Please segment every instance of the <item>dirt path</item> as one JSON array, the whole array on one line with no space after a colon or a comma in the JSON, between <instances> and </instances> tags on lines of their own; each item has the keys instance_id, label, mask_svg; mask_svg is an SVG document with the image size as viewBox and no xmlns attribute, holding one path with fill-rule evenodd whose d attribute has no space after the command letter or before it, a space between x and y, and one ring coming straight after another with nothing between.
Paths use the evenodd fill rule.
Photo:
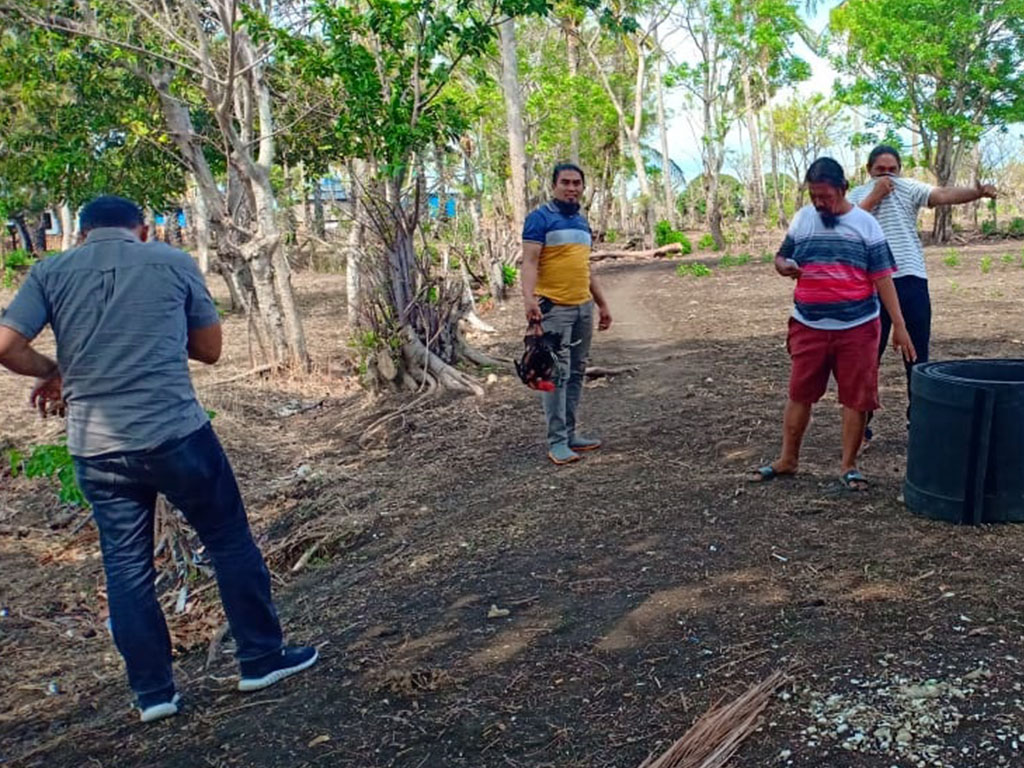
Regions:
<instances>
[{"instance_id":1,"label":"dirt path","mask_svg":"<svg viewBox=\"0 0 1024 768\"><path fill-rule=\"evenodd\" d=\"M291 637L320 645L324 661L309 673L250 698L231 692L231 657L222 652L207 669L202 651L181 658L179 676L188 697L187 714L151 728L138 727L106 637L68 638L19 614L61 627L68 600L45 602L9 588L0 593L12 616L0 622L5 660L35 654L58 670L45 644L66 644L103 684L61 666L69 690L32 716L0 722L4 757L16 764L58 766L319 766L632 768L677 737L712 702L779 668L792 669L795 681L772 706L769 720L734 761L737 768L777 765L876 768L919 764L980 768L1015 764L1021 720L1024 588L1015 575L1024 559L1024 532L1019 528L964 530L913 518L896 501L902 469L901 372L895 361L885 363L883 397L894 405L879 415L880 439L864 462L876 485L866 494L846 496L837 489L838 417L833 398L821 404L808 441L802 477L761 487L746 483L748 471L775 450L788 366L781 339L792 288L758 263L716 272L709 278L678 278L668 262L601 268L617 324L595 340L593 360L600 365L644 361L638 373L600 380L584 393L584 420L607 444L580 464L556 470L544 462L539 403L506 374L483 401L450 400L407 412L363 452L353 444L365 416L335 392L323 407L284 417L275 415L286 396L245 383L204 395L214 404L265 539L276 542L329 514L351 531L278 592ZM1024 269L1001 268L984 279L935 267L936 354L1018 354ZM20 561L4 574L30 574L38 591L54 578L34 563L41 553L8 537L0 541ZM504 334L496 349L511 356L518 345L519 309L497 313ZM99 580L95 562L75 567L85 612ZM23 666L20 674L34 685L48 678ZM24 486L4 498L23 506ZM909 741L895 742L905 725Z\"/></svg>"}]
</instances>

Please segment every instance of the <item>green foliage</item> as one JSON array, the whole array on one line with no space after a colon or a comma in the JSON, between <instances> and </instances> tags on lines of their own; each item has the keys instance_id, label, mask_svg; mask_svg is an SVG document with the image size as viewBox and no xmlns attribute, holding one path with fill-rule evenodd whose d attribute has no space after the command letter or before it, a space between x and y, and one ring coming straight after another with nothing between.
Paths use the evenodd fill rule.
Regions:
<instances>
[{"instance_id":1,"label":"green foliage","mask_svg":"<svg viewBox=\"0 0 1024 768\"><path fill-rule=\"evenodd\" d=\"M991 220L986 220L981 222L981 233L986 236L992 236L998 234L998 228L996 222Z\"/></svg>"},{"instance_id":2,"label":"green foliage","mask_svg":"<svg viewBox=\"0 0 1024 768\"><path fill-rule=\"evenodd\" d=\"M980 269L983 274L987 274L991 271L992 261L991 257L986 255L980 261Z\"/></svg>"},{"instance_id":3,"label":"green foliage","mask_svg":"<svg viewBox=\"0 0 1024 768\"><path fill-rule=\"evenodd\" d=\"M767 251L762 253L760 260L762 264L769 264L774 262L775 254L769 251Z\"/></svg>"},{"instance_id":4,"label":"green foliage","mask_svg":"<svg viewBox=\"0 0 1024 768\"><path fill-rule=\"evenodd\" d=\"M1016 256L1012 253L1005 253L1001 258L1002 263L1006 265L1012 265L1016 260Z\"/></svg>"},{"instance_id":5,"label":"green foliage","mask_svg":"<svg viewBox=\"0 0 1024 768\"><path fill-rule=\"evenodd\" d=\"M1024 236L1024 217L1014 217L1011 221L1007 228L1007 233L1012 236Z\"/></svg>"},{"instance_id":6,"label":"green foliage","mask_svg":"<svg viewBox=\"0 0 1024 768\"><path fill-rule=\"evenodd\" d=\"M607 243L613 243L617 242L620 236L618 230L613 229L609 229L605 231L604 241Z\"/></svg>"},{"instance_id":7,"label":"green foliage","mask_svg":"<svg viewBox=\"0 0 1024 768\"><path fill-rule=\"evenodd\" d=\"M710 250L717 251L719 249L714 240L713 236L709 233L705 233L698 241L697 246L699 250Z\"/></svg>"},{"instance_id":8,"label":"green foliage","mask_svg":"<svg viewBox=\"0 0 1024 768\"><path fill-rule=\"evenodd\" d=\"M956 267L960 265L960 258L958 252L953 248L947 250L947 254L944 258L943 261L946 266L952 267Z\"/></svg>"},{"instance_id":9,"label":"green foliage","mask_svg":"<svg viewBox=\"0 0 1024 768\"><path fill-rule=\"evenodd\" d=\"M503 285L510 287L515 285L518 279L519 271L515 266L508 264L502 264L501 267Z\"/></svg>"},{"instance_id":10,"label":"green foliage","mask_svg":"<svg viewBox=\"0 0 1024 768\"><path fill-rule=\"evenodd\" d=\"M676 268L676 274L682 277L690 276L693 277L706 277L712 275L712 269L701 263L679 263Z\"/></svg>"},{"instance_id":11,"label":"green foliage","mask_svg":"<svg viewBox=\"0 0 1024 768\"><path fill-rule=\"evenodd\" d=\"M2 267L2 286L9 289L16 285L20 274L37 261L30 253L22 249L17 249L0 257L0 267Z\"/></svg>"},{"instance_id":12,"label":"green foliage","mask_svg":"<svg viewBox=\"0 0 1024 768\"><path fill-rule=\"evenodd\" d=\"M657 222L655 230L655 243L658 248L673 243L680 243L682 254L688 254L692 252L692 245L684 233L673 229L670 222L666 220L661 220Z\"/></svg>"},{"instance_id":13,"label":"green foliage","mask_svg":"<svg viewBox=\"0 0 1024 768\"><path fill-rule=\"evenodd\" d=\"M42 444L33 447L31 453L26 457L18 451L12 450L7 453L11 476L16 477L22 474L29 478L43 477L55 482L58 487L58 496L62 503L86 508L88 504L77 483L73 461L64 442L54 444Z\"/></svg>"},{"instance_id":14,"label":"green foliage","mask_svg":"<svg viewBox=\"0 0 1024 768\"><path fill-rule=\"evenodd\" d=\"M848 0L831 11L830 27L843 49L832 61L837 70L853 78L850 84L837 87L837 96L846 103L871 109L871 124L883 123L900 128L912 128L924 137L924 145L932 151L926 161L943 183L952 171L952 157L956 147L976 143L986 130L1020 121L1024 113L1024 0L989 1L965 0Z\"/></svg>"}]
</instances>

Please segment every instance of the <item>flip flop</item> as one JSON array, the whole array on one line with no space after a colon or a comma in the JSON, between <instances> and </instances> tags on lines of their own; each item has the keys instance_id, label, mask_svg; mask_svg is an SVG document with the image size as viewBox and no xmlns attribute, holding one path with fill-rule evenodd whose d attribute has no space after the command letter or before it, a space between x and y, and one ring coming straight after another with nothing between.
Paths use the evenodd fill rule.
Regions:
<instances>
[{"instance_id":1,"label":"flip flop","mask_svg":"<svg viewBox=\"0 0 1024 768\"><path fill-rule=\"evenodd\" d=\"M840 481L847 490L855 492L862 492L866 490L870 487L870 483L858 469L851 469L840 476Z\"/></svg>"},{"instance_id":2,"label":"flip flop","mask_svg":"<svg viewBox=\"0 0 1024 768\"><path fill-rule=\"evenodd\" d=\"M792 476L795 472L780 472L776 470L770 465L766 465L758 468L755 472L755 477L751 478L750 482L757 483L762 483L770 481L780 477L787 477Z\"/></svg>"}]
</instances>

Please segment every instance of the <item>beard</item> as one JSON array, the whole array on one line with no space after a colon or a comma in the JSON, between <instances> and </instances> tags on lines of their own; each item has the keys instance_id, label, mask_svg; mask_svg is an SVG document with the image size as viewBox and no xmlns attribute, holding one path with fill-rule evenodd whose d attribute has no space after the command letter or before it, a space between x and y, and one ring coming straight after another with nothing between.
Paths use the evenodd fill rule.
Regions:
<instances>
[{"instance_id":1,"label":"beard","mask_svg":"<svg viewBox=\"0 0 1024 768\"><path fill-rule=\"evenodd\" d=\"M557 199L552 199L555 205L563 215L570 216L578 214L580 210L580 203L573 201L564 201Z\"/></svg>"},{"instance_id":2,"label":"beard","mask_svg":"<svg viewBox=\"0 0 1024 768\"><path fill-rule=\"evenodd\" d=\"M826 229L834 229L839 221L839 216L826 209L816 208L817 211L821 219L822 223Z\"/></svg>"}]
</instances>

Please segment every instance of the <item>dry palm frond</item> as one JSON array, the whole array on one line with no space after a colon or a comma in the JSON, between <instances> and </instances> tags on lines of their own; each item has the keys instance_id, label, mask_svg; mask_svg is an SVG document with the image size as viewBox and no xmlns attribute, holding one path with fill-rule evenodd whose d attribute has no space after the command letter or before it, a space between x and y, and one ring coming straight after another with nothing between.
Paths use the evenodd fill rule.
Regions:
<instances>
[{"instance_id":1,"label":"dry palm frond","mask_svg":"<svg viewBox=\"0 0 1024 768\"><path fill-rule=\"evenodd\" d=\"M649 756L638 768L722 768L732 756L746 737L755 730L773 692L786 681L787 677L783 672L776 672L765 680L753 686L736 699L726 704L716 704L696 721L691 728L660 757Z\"/></svg>"}]
</instances>

